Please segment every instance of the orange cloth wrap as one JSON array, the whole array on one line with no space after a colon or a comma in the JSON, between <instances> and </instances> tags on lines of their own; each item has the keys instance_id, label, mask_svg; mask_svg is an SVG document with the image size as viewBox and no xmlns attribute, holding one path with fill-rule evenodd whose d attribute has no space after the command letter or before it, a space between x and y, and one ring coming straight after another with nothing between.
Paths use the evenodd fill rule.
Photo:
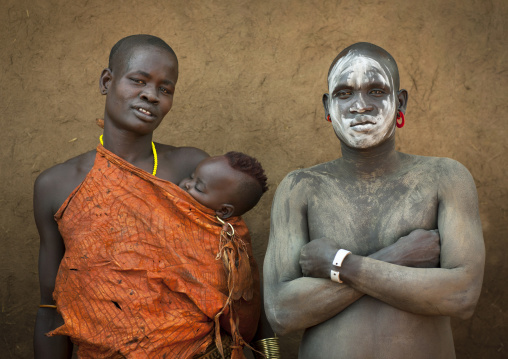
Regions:
<instances>
[{"instance_id":1,"label":"orange cloth wrap","mask_svg":"<svg viewBox=\"0 0 508 359\"><path fill-rule=\"evenodd\" d=\"M54 297L65 324L48 335L68 335L79 347L78 354L79 358L188 358L204 351L214 338L214 318L224 308L220 323L228 331L232 331L228 324L236 322L229 317L230 309L226 304L229 296L227 271L221 259L216 259L221 243L220 234L223 226L218 222L213 211L201 205L179 187L135 167L98 145L94 166L80 186L76 188L55 215L66 249L56 280ZM259 273L253 257L248 229L240 217L227 220L234 226L236 237L246 244L248 259L252 273L254 294L250 302L240 298L233 307L239 318L239 330L247 342L251 340L257 327L260 310Z\"/></svg>"}]
</instances>

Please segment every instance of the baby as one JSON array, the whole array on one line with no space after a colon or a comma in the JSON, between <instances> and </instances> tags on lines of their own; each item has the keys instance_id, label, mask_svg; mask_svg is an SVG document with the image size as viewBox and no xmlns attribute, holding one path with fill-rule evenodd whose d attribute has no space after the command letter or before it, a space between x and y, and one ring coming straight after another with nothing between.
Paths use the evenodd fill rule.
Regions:
<instances>
[{"instance_id":1,"label":"baby","mask_svg":"<svg viewBox=\"0 0 508 359\"><path fill-rule=\"evenodd\" d=\"M216 215L222 219L226 219L233 216L240 216L254 207L267 189L267 178L261 165L255 158L239 152L229 152L224 155L207 158L200 162L190 177L181 181L179 186L186 191L199 203L215 211Z\"/></svg>"}]
</instances>

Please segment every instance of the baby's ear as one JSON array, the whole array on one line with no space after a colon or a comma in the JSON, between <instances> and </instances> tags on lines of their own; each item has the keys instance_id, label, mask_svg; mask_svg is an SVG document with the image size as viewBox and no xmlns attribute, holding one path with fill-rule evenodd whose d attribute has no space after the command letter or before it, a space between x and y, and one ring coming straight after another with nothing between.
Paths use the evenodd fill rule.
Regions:
<instances>
[{"instance_id":1,"label":"baby's ear","mask_svg":"<svg viewBox=\"0 0 508 359\"><path fill-rule=\"evenodd\" d=\"M232 216L235 210L235 207L231 204L222 204L220 209L215 211L216 215L220 218L222 219L226 219Z\"/></svg>"}]
</instances>

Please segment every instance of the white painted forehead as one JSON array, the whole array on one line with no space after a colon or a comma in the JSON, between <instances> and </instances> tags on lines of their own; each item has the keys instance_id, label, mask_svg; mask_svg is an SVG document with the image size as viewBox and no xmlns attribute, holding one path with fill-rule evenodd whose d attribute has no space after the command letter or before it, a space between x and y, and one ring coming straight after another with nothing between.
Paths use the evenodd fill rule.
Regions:
<instances>
[{"instance_id":1,"label":"white painted forehead","mask_svg":"<svg viewBox=\"0 0 508 359\"><path fill-rule=\"evenodd\" d=\"M357 50L351 50L344 56L337 61L331 70L328 77L328 81L331 87L332 83L337 82L339 77L343 72L354 68L366 73L369 68L374 68L378 69L383 77L393 86L393 79L385 68L380 62L371 57L365 55L361 53Z\"/></svg>"}]
</instances>

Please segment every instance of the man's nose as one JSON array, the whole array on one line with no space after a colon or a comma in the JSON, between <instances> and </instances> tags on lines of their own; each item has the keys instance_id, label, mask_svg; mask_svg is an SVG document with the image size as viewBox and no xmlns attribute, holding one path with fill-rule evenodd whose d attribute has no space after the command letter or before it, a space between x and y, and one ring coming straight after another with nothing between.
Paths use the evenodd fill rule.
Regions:
<instances>
[{"instance_id":1,"label":"man's nose","mask_svg":"<svg viewBox=\"0 0 508 359\"><path fill-rule=\"evenodd\" d=\"M146 86L143 90L140 95L141 99L142 99L154 104L158 104L159 100L158 96L157 89L152 86Z\"/></svg>"},{"instance_id":2,"label":"man's nose","mask_svg":"<svg viewBox=\"0 0 508 359\"><path fill-rule=\"evenodd\" d=\"M370 111L374 108L373 107L372 105L368 104L367 100L364 95L360 93L361 94L357 94L357 98L356 100L352 105L350 109L350 112L364 113L365 112Z\"/></svg>"}]
</instances>

